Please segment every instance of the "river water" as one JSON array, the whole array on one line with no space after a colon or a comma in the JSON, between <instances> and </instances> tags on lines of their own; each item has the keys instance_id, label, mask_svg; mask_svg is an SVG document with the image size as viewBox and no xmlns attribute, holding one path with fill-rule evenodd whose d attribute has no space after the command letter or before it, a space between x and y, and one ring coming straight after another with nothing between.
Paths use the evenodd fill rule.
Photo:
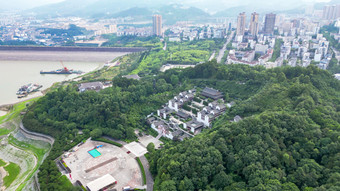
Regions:
<instances>
[{"instance_id":1,"label":"river water","mask_svg":"<svg viewBox=\"0 0 340 191\"><path fill-rule=\"evenodd\" d=\"M60 82L65 80L69 80L78 76L77 74L67 75L62 75L40 74L40 70L49 71L63 68L59 60L63 60L64 65L69 69L80 70L84 72L89 72L101 68L105 62L112 60L127 53L115 52L111 53L105 52L47 52L43 51L39 52L17 51L0 51L0 105L15 103L24 100L22 99L18 99L16 93L21 86L31 83L36 83L44 86L42 90L46 89L56 82ZM30 98L42 95L39 91L30 95L24 99Z\"/></svg>"}]
</instances>

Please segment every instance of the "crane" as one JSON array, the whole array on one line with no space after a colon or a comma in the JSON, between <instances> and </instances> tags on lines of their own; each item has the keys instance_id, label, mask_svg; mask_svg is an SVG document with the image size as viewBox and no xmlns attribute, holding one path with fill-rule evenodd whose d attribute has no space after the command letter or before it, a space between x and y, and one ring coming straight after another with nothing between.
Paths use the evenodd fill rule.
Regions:
<instances>
[{"instance_id":1,"label":"crane","mask_svg":"<svg viewBox=\"0 0 340 191\"><path fill-rule=\"evenodd\" d=\"M60 62L63 67L65 71L69 71L67 67L66 68L61 60Z\"/></svg>"}]
</instances>

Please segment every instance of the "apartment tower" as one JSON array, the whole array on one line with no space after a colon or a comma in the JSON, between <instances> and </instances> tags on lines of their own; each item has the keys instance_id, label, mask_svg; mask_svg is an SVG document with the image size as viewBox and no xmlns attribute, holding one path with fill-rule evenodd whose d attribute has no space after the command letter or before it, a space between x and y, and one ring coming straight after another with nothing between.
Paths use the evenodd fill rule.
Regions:
<instances>
[{"instance_id":1,"label":"apartment tower","mask_svg":"<svg viewBox=\"0 0 340 191\"><path fill-rule=\"evenodd\" d=\"M236 35L239 36L243 36L245 32L245 28L246 18L245 12L241 13L240 13L237 20L237 28Z\"/></svg>"},{"instance_id":2,"label":"apartment tower","mask_svg":"<svg viewBox=\"0 0 340 191\"><path fill-rule=\"evenodd\" d=\"M259 14L255 12L251 14L250 23L249 30L252 36L254 36L254 37L258 35L259 21L258 23L259 18Z\"/></svg>"},{"instance_id":3,"label":"apartment tower","mask_svg":"<svg viewBox=\"0 0 340 191\"><path fill-rule=\"evenodd\" d=\"M160 15L153 15L153 34L157 36L162 36L162 16Z\"/></svg>"},{"instance_id":4,"label":"apartment tower","mask_svg":"<svg viewBox=\"0 0 340 191\"><path fill-rule=\"evenodd\" d=\"M264 29L263 31L265 35L273 35L274 31L276 16L276 14L270 13L271 14L266 14L265 20Z\"/></svg>"}]
</instances>

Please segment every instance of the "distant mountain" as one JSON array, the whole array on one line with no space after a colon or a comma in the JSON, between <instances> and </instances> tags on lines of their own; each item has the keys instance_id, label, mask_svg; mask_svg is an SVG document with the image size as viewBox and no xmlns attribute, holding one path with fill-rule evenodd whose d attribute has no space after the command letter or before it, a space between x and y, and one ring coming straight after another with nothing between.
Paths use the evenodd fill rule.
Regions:
<instances>
[{"instance_id":1,"label":"distant mountain","mask_svg":"<svg viewBox=\"0 0 340 191\"><path fill-rule=\"evenodd\" d=\"M340 0L333 0L329 2L324 2L316 3L314 6L315 9L320 9L318 10L324 9L322 8L326 5L329 5L340 4Z\"/></svg>"},{"instance_id":2,"label":"distant mountain","mask_svg":"<svg viewBox=\"0 0 340 191\"><path fill-rule=\"evenodd\" d=\"M239 7L234 7L226 9L227 10L220 11L214 14L213 16L218 17L236 17L239 13L244 12L250 13L253 12L260 12L259 10L251 8L252 7L244 6L237 6Z\"/></svg>"},{"instance_id":3,"label":"distant mountain","mask_svg":"<svg viewBox=\"0 0 340 191\"><path fill-rule=\"evenodd\" d=\"M278 9L274 10L270 10L262 8L258 8L246 6L241 6L237 7L234 7L227 9L223 11L220 11L214 14L213 16L218 17L236 17L239 13L243 12L247 12L245 13L250 16L251 13L256 12L260 14L260 17L265 16L263 15L271 12L279 14L279 13L290 14L303 14L305 10L305 7L303 6L297 7L292 9L282 10Z\"/></svg>"},{"instance_id":4,"label":"distant mountain","mask_svg":"<svg viewBox=\"0 0 340 191\"><path fill-rule=\"evenodd\" d=\"M179 5L171 5L167 6L164 6L157 10L155 13L161 14L163 17L163 18L167 24L173 24L177 21L196 20L203 19L211 17L210 14L209 14L202 10L198 8L194 7L182 7Z\"/></svg>"},{"instance_id":5,"label":"distant mountain","mask_svg":"<svg viewBox=\"0 0 340 191\"><path fill-rule=\"evenodd\" d=\"M223 17L236 17L241 12L245 12L250 13L255 11L260 13L275 12L284 12L288 9L287 13L301 12L302 8L306 4L304 0L273 0L267 1L241 0L224 0L171 0L167 1L153 0L128 0L124 1L120 0L65 0L65 1L32 9L25 11L27 13L34 13L40 17L72 16L76 16L88 18L127 17L149 18L152 14L157 13L162 14L167 23L172 23L179 20L195 20L203 18L210 18L211 16L207 11L216 13L212 16ZM329 3L340 3L340 0L334 0ZM324 3L318 4L316 5L322 7ZM218 10L224 10L222 11L215 12Z\"/></svg>"},{"instance_id":6,"label":"distant mountain","mask_svg":"<svg viewBox=\"0 0 340 191\"><path fill-rule=\"evenodd\" d=\"M116 0L65 0L65 1L58 3L48 5L24 11L27 13L34 13L42 17L68 16L91 17L94 15L104 15L117 13L124 10L138 6L139 7L156 6L160 6L165 3L159 3L154 0L142 0L144 1L136 0L130 0L126 1Z\"/></svg>"},{"instance_id":7,"label":"distant mountain","mask_svg":"<svg viewBox=\"0 0 340 191\"><path fill-rule=\"evenodd\" d=\"M112 16L117 17L137 17L144 16L148 17L152 15L153 13L150 9L146 8L135 7L128 9L117 13Z\"/></svg>"}]
</instances>

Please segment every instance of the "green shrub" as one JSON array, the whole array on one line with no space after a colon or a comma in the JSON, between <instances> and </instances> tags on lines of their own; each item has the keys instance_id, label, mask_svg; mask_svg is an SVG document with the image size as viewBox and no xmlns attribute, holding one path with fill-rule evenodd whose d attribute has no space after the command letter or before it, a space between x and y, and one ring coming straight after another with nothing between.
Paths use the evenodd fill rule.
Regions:
<instances>
[{"instance_id":1,"label":"green shrub","mask_svg":"<svg viewBox=\"0 0 340 191\"><path fill-rule=\"evenodd\" d=\"M143 181L143 185L147 184L146 183L146 176L144 168L139 158L140 157L136 157L136 159L140 167L142 173Z\"/></svg>"},{"instance_id":2,"label":"green shrub","mask_svg":"<svg viewBox=\"0 0 340 191\"><path fill-rule=\"evenodd\" d=\"M120 147L124 146L123 145L119 143L106 139L101 137L102 138L97 138L92 140L99 141L110 144Z\"/></svg>"}]
</instances>

